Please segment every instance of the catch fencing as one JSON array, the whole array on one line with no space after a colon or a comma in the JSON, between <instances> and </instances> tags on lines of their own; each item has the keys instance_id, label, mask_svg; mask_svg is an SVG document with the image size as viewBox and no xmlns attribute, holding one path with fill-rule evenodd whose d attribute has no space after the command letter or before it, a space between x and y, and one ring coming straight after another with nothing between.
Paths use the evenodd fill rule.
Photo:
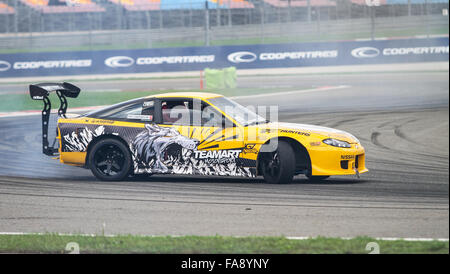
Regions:
<instances>
[{"instance_id":1,"label":"catch fencing","mask_svg":"<svg viewBox=\"0 0 450 274\"><path fill-rule=\"evenodd\" d=\"M12 8L14 13L0 12L0 52L118 49L156 48L198 46L307 42L335 41L392 37L412 37L448 34L448 1L438 0L389 0L395 4L387 4L386 0L322 0L329 4L318 4L312 0L250 0L252 8L231 8L226 5L228 0L223 0L224 5L212 7L194 5L188 0L183 5L173 6L166 4L157 10L143 10L129 11L109 0L93 1L104 10L100 12L45 13L22 4L17 0L2 0ZM306 3L305 7L293 5L300 2ZM280 3L285 5L278 6L272 3Z\"/></svg>"}]
</instances>

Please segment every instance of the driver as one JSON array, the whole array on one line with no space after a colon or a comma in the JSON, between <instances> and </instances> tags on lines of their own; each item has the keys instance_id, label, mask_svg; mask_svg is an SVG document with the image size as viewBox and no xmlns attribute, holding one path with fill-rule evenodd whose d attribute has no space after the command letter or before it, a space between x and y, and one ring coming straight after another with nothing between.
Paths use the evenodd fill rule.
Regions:
<instances>
[{"instance_id":1,"label":"driver","mask_svg":"<svg viewBox=\"0 0 450 274\"><path fill-rule=\"evenodd\" d=\"M181 107L185 109L187 109L186 105L181 101L167 101L162 103L162 110L163 122L172 124L180 119L178 118L180 117L174 117L174 115L171 116L171 112L176 108L178 109Z\"/></svg>"}]
</instances>

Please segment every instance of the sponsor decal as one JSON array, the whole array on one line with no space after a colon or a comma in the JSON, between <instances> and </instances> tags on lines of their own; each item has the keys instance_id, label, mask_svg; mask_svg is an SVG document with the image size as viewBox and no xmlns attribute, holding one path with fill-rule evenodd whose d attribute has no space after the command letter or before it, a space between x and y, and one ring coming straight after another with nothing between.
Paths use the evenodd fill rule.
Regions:
<instances>
[{"instance_id":1,"label":"sponsor decal","mask_svg":"<svg viewBox=\"0 0 450 274\"><path fill-rule=\"evenodd\" d=\"M215 61L215 55L195 55L191 56L174 56L140 57L136 58L136 65L149 65L172 64L179 64L202 63L210 63ZM126 56L115 56L109 58L105 60L105 65L109 67L116 68L122 68L129 67L135 64L135 60L133 58Z\"/></svg>"},{"instance_id":2,"label":"sponsor decal","mask_svg":"<svg viewBox=\"0 0 450 274\"><path fill-rule=\"evenodd\" d=\"M151 57L140 57L136 59L136 64L139 65L149 65L170 64L178 64L201 63L209 63L214 62L215 58L215 55L194 55L192 56L173 56Z\"/></svg>"},{"instance_id":3,"label":"sponsor decal","mask_svg":"<svg viewBox=\"0 0 450 274\"><path fill-rule=\"evenodd\" d=\"M109 120L93 119L87 121L91 122L89 123L98 124L114 124L115 121Z\"/></svg>"},{"instance_id":4,"label":"sponsor decal","mask_svg":"<svg viewBox=\"0 0 450 274\"><path fill-rule=\"evenodd\" d=\"M351 55L355 57L356 58L372 58L376 57L380 54L380 50L376 48L372 47L359 47L361 48L356 48L351 51Z\"/></svg>"},{"instance_id":5,"label":"sponsor decal","mask_svg":"<svg viewBox=\"0 0 450 274\"><path fill-rule=\"evenodd\" d=\"M289 59L293 60L304 59L327 58L335 58L339 55L337 50L327 50L325 51L306 51L284 52L264 52L259 54L259 57L254 53L245 51L237 52L228 55L227 59L231 62L236 63L249 63L257 60L266 61L277 61Z\"/></svg>"},{"instance_id":6,"label":"sponsor decal","mask_svg":"<svg viewBox=\"0 0 450 274\"><path fill-rule=\"evenodd\" d=\"M341 155L341 159L346 160L354 159L355 157L355 155Z\"/></svg>"},{"instance_id":7,"label":"sponsor decal","mask_svg":"<svg viewBox=\"0 0 450 274\"><path fill-rule=\"evenodd\" d=\"M15 62L13 66L13 68L17 70L22 69L38 69L42 68L46 69L63 68L72 68L87 67L91 67L92 65L92 60L90 59L82 59L80 60L62 60L40 61L17 62Z\"/></svg>"},{"instance_id":8,"label":"sponsor decal","mask_svg":"<svg viewBox=\"0 0 450 274\"><path fill-rule=\"evenodd\" d=\"M150 107L154 105L154 101L147 101L143 103L143 107Z\"/></svg>"},{"instance_id":9,"label":"sponsor decal","mask_svg":"<svg viewBox=\"0 0 450 274\"><path fill-rule=\"evenodd\" d=\"M212 150L208 151L200 150L194 151L195 155L195 158L200 159L211 159L230 158L237 158L242 150L238 149L240 150Z\"/></svg>"},{"instance_id":10,"label":"sponsor decal","mask_svg":"<svg viewBox=\"0 0 450 274\"><path fill-rule=\"evenodd\" d=\"M257 149L254 148L256 144L246 144L243 150L244 153L256 153L258 152Z\"/></svg>"},{"instance_id":11,"label":"sponsor decal","mask_svg":"<svg viewBox=\"0 0 450 274\"><path fill-rule=\"evenodd\" d=\"M384 56L414 55L437 54L449 54L449 46L441 46L439 47L419 47L397 48L384 48L381 52L379 49L372 47L364 47L356 48L351 51L351 55L357 58L372 58L376 57L380 55L380 52Z\"/></svg>"},{"instance_id":12,"label":"sponsor decal","mask_svg":"<svg viewBox=\"0 0 450 274\"><path fill-rule=\"evenodd\" d=\"M290 59L294 60L299 59L305 59L328 58L335 58L339 55L337 50L328 50L326 51L309 51L287 52L264 53L260 53L260 60L281 60Z\"/></svg>"},{"instance_id":13,"label":"sponsor decal","mask_svg":"<svg viewBox=\"0 0 450 274\"><path fill-rule=\"evenodd\" d=\"M37 100L43 100L44 97L42 96L33 96L32 99Z\"/></svg>"},{"instance_id":14,"label":"sponsor decal","mask_svg":"<svg viewBox=\"0 0 450 274\"><path fill-rule=\"evenodd\" d=\"M411 55L432 54L449 54L449 46L443 46L439 47L421 47L399 48L385 48L383 51L383 55Z\"/></svg>"},{"instance_id":15,"label":"sponsor decal","mask_svg":"<svg viewBox=\"0 0 450 274\"><path fill-rule=\"evenodd\" d=\"M115 56L113 57L107 58L104 62L106 66L113 68L120 68L132 66L134 63L134 59L130 57L126 56Z\"/></svg>"},{"instance_id":16,"label":"sponsor decal","mask_svg":"<svg viewBox=\"0 0 450 274\"><path fill-rule=\"evenodd\" d=\"M229 61L235 63L249 63L255 61L257 58L256 54L246 51L239 51L241 52L236 52L229 54L227 58L228 60Z\"/></svg>"},{"instance_id":17,"label":"sponsor decal","mask_svg":"<svg viewBox=\"0 0 450 274\"><path fill-rule=\"evenodd\" d=\"M0 60L0 72L9 70L11 68L11 64L10 63L6 61Z\"/></svg>"},{"instance_id":18,"label":"sponsor decal","mask_svg":"<svg viewBox=\"0 0 450 274\"><path fill-rule=\"evenodd\" d=\"M320 146L321 144L321 142L310 142L310 145L313 146Z\"/></svg>"},{"instance_id":19,"label":"sponsor decal","mask_svg":"<svg viewBox=\"0 0 450 274\"><path fill-rule=\"evenodd\" d=\"M194 158L199 160L203 160L206 164L211 165L219 165L235 163L237 158L238 158L242 150L238 149L239 150L212 150L208 151L196 150L194 152Z\"/></svg>"},{"instance_id":20,"label":"sponsor decal","mask_svg":"<svg viewBox=\"0 0 450 274\"><path fill-rule=\"evenodd\" d=\"M306 136L310 136L310 133L298 131L296 130L281 130L281 133L287 133L301 135Z\"/></svg>"},{"instance_id":21,"label":"sponsor decal","mask_svg":"<svg viewBox=\"0 0 450 274\"><path fill-rule=\"evenodd\" d=\"M129 114L128 116L127 114L127 119L134 119L147 121L151 121L153 117L151 116L153 115L139 115Z\"/></svg>"}]
</instances>

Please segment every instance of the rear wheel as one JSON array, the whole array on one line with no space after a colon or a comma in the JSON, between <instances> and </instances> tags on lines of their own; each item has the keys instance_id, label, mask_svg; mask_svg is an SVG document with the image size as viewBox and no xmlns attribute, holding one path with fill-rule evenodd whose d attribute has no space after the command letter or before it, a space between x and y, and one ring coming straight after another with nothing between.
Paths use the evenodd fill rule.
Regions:
<instances>
[{"instance_id":1,"label":"rear wheel","mask_svg":"<svg viewBox=\"0 0 450 274\"><path fill-rule=\"evenodd\" d=\"M95 144L92 148L89 155L89 166L92 172L98 179L106 181L120 181L127 177L131 168L131 156L127 147L121 142L115 139L104 139Z\"/></svg>"},{"instance_id":2,"label":"rear wheel","mask_svg":"<svg viewBox=\"0 0 450 274\"><path fill-rule=\"evenodd\" d=\"M278 143L278 146L276 150L272 152L265 152L261 154L260 162L262 175L263 175L266 182L279 184L284 183L290 183L293 178L295 170L295 155L293 150L289 143L280 140Z\"/></svg>"}]
</instances>

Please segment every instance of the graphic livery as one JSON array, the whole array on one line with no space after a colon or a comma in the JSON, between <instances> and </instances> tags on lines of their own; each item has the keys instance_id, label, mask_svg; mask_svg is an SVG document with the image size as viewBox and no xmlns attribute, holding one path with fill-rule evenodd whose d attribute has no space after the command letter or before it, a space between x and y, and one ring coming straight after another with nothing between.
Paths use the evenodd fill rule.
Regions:
<instances>
[{"instance_id":1,"label":"graphic livery","mask_svg":"<svg viewBox=\"0 0 450 274\"><path fill-rule=\"evenodd\" d=\"M76 166L89 168L98 179L107 181L122 180L138 174L175 174L255 177L261 174L268 183L289 183L296 174L303 174L311 180L322 180L332 175L357 175L369 171L365 166L365 151L357 138L346 132L330 128L310 125L275 122L266 119L246 108L221 95L210 93L179 92L162 94L139 98L70 118L66 117L67 102L66 97L77 98L80 92L79 88L69 83L44 83L30 86L30 97L35 100L41 100L44 104L42 115L42 152L49 156L57 156L62 163ZM58 110L58 119L56 140L50 147L48 139L51 103L48 97L52 92L56 92L61 104ZM199 114L200 120L183 119L182 113L189 115ZM209 107L214 107L216 113L210 116ZM199 100L201 104L195 104L194 100ZM223 106L233 106L231 110ZM177 115L170 115L175 110Z\"/></svg>"}]
</instances>

